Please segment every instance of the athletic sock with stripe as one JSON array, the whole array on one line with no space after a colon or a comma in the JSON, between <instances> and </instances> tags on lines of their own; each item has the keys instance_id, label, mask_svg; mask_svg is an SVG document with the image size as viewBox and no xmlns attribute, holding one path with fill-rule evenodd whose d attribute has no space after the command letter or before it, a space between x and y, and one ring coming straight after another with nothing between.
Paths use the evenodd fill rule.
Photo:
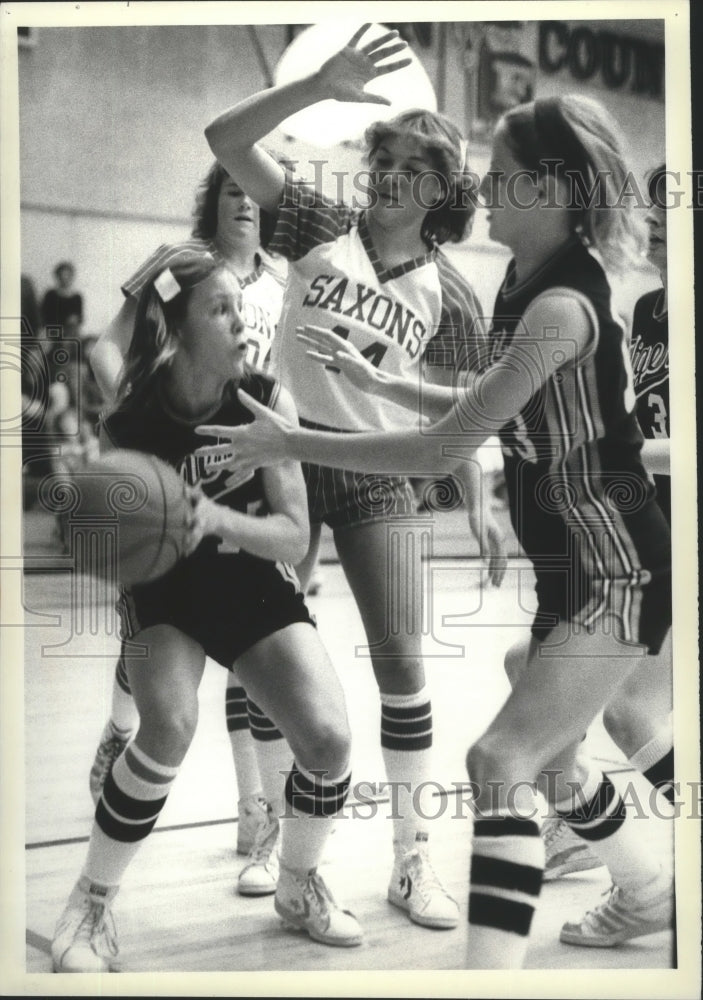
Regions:
<instances>
[{"instance_id":1,"label":"athletic sock with stripe","mask_svg":"<svg viewBox=\"0 0 703 1000\"><path fill-rule=\"evenodd\" d=\"M280 816L284 807L284 790L288 775L293 765L293 755L287 742L278 728L250 698L247 704L250 730L254 743L261 786L266 800L271 806L275 816Z\"/></svg>"},{"instance_id":2,"label":"athletic sock with stripe","mask_svg":"<svg viewBox=\"0 0 703 1000\"><path fill-rule=\"evenodd\" d=\"M108 887L119 885L127 867L154 826L163 807L179 768L161 764L151 758L133 742L114 764L106 780L97 807L86 860L82 874L90 883Z\"/></svg>"},{"instance_id":3,"label":"athletic sock with stripe","mask_svg":"<svg viewBox=\"0 0 703 1000\"><path fill-rule=\"evenodd\" d=\"M663 869L642 824L667 822L651 814L642 815L643 803L638 801L637 809L625 801L606 774L594 767L580 788L570 800L555 803L556 811L578 835L584 839L607 866L614 882L621 890L637 892L640 898L650 892L654 895L660 892L671 876Z\"/></svg>"},{"instance_id":4,"label":"athletic sock with stripe","mask_svg":"<svg viewBox=\"0 0 703 1000\"><path fill-rule=\"evenodd\" d=\"M238 799L262 794L262 789L256 750L250 730L246 693L235 675L230 672L228 676L225 699L226 724L231 747L237 782Z\"/></svg>"},{"instance_id":5,"label":"athletic sock with stripe","mask_svg":"<svg viewBox=\"0 0 703 1000\"><path fill-rule=\"evenodd\" d=\"M410 850L419 842L426 842L429 834L429 817L434 814L429 800L436 785L430 781L433 731L431 703L427 689L423 687L419 692L410 694L389 694L381 691L381 745L387 778L391 786L391 801L393 810L394 842L405 850Z\"/></svg>"},{"instance_id":6,"label":"athletic sock with stripe","mask_svg":"<svg viewBox=\"0 0 703 1000\"><path fill-rule=\"evenodd\" d=\"M505 815L479 816L474 821L469 894L469 928L467 969L521 969L525 959L533 915L540 894L544 864L544 846L537 823L531 819Z\"/></svg>"},{"instance_id":7,"label":"athletic sock with stripe","mask_svg":"<svg viewBox=\"0 0 703 1000\"><path fill-rule=\"evenodd\" d=\"M281 864L288 869L307 874L319 864L325 844L331 832L333 819L341 810L348 795L350 783L350 770L338 777L330 778L318 771L310 772L294 763L285 785L285 812L280 822L281 832Z\"/></svg>"}]
</instances>

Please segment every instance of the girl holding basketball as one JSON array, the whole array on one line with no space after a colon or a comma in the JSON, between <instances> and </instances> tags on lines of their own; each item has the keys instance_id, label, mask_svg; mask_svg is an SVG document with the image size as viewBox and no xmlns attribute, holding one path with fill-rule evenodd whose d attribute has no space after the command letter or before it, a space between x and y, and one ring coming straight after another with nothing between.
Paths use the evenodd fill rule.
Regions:
<instances>
[{"instance_id":1,"label":"girl holding basketball","mask_svg":"<svg viewBox=\"0 0 703 1000\"><path fill-rule=\"evenodd\" d=\"M290 565L300 560L308 548L309 531L302 474L295 461L258 472L243 485L232 485L224 466L194 457L196 425L211 417L229 426L249 417L235 395L240 386L288 420L296 421L295 409L287 392L274 379L245 365L246 333L240 311L241 291L234 275L207 253L184 255L148 283L141 295L116 407L103 421L103 437L110 445L153 453L175 467L197 491L189 554L159 580L122 590L119 602L123 640L147 648L148 666L125 650L125 666L141 721L136 736L112 767L99 797L85 865L56 929L51 951L56 972L112 971L118 958L111 905L125 870L154 825L192 739L197 721L199 685L207 656L228 668L235 662L248 691L286 737L295 758L286 782L286 815L281 820L281 871L275 897L275 909L288 923L306 930L313 939L330 945L351 946L361 943L362 933L354 917L339 908L316 870L333 818L343 806L349 787L350 738L342 689L317 633Z\"/></svg>"},{"instance_id":2,"label":"girl holding basketball","mask_svg":"<svg viewBox=\"0 0 703 1000\"><path fill-rule=\"evenodd\" d=\"M294 397L303 426L329 428L341 445L351 432L416 425L428 414L444 413L452 401L451 377L456 360L471 354L482 312L471 287L441 251L439 244L463 238L474 210L460 132L446 117L427 111L409 112L371 127L366 135L370 171L369 207L360 213L289 177L258 142L290 115L322 99L391 103L362 90L368 80L407 66L406 46L393 31L366 45L359 44L368 26L363 26L343 49L307 78L258 93L218 117L205 129L208 142L225 169L277 224L266 249L289 260L289 275L272 361L274 371ZM409 791L393 821L395 860L387 897L420 925L448 929L458 924L458 908L432 871L428 851L430 804L413 807L412 793L426 794L431 780L432 714L421 650L422 588L411 567L420 564L420 527L411 486L404 477L371 475L362 460L353 473L311 465L304 466L313 538L318 538L324 522L332 529L338 556L360 612L381 700L381 745L388 781ZM406 390L391 400L372 395L337 372L311 361L294 331L306 323L329 329L348 340L374 368L400 380ZM500 534L484 512L477 529L496 557L500 555ZM476 465L461 467L470 487L468 501L477 505L480 488Z\"/></svg>"},{"instance_id":3,"label":"girl holding basketball","mask_svg":"<svg viewBox=\"0 0 703 1000\"><path fill-rule=\"evenodd\" d=\"M285 282L285 262L275 261L260 248L261 228L266 233L267 218L215 160L203 180L196 195L192 238L186 242L159 246L122 287L124 304L93 350L90 361L107 402L114 401L124 360L130 342L139 299L146 285L165 268L194 251L208 251L237 277L242 291L242 319L246 327L247 361L255 367L266 369L279 316ZM275 892L276 876L274 865L262 866L258 861L257 836L266 834L268 799L282 795L280 771L288 766L291 757L283 739L256 705L250 704L235 669L228 673L225 695L225 715L236 775L238 797L237 854L253 854L239 875L238 885L242 894L253 895ZM110 716L103 729L91 769L89 782L92 799L96 805L108 772L137 730L138 718L123 658L119 657L113 681ZM307 572L299 576L307 584Z\"/></svg>"},{"instance_id":4,"label":"girl holding basketball","mask_svg":"<svg viewBox=\"0 0 703 1000\"><path fill-rule=\"evenodd\" d=\"M575 95L521 105L499 120L489 173L482 183L492 237L514 253L496 301L486 366L475 382L458 394L453 412L421 434L414 430L340 436L292 426L252 401L256 420L250 427L225 433L222 444L202 450L212 457L235 453L229 464L247 471L255 454L257 462L296 458L349 468L386 469L416 473L450 467L456 453L470 454L493 432L501 435L513 527L535 571L537 607L529 646L506 703L467 755L468 770L478 792L470 878L468 967L520 967L525 955L532 916L540 891L545 852L536 821L534 782L548 773L546 793L557 812L607 863L615 885L606 902L562 930L560 939L568 944L605 947L672 926L672 871L653 856L634 811L601 769L583 755L581 739L591 721L646 656L658 653L671 622L670 531L641 460L642 436L637 423L631 366L623 332L612 318L605 266L624 266L635 241L632 211L617 198L629 173L619 145L617 126L599 104ZM583 201L595 182L605 185L606 197ZM220 433L216 426L206 426L202 434Z\"/></svg>"}]
</instances>

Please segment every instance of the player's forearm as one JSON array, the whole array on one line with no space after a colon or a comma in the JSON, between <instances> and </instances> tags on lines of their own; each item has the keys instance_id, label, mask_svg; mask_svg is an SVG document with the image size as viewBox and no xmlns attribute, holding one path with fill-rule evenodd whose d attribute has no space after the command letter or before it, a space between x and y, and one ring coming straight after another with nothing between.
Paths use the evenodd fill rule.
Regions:
<instances>
[{"instance_id":1,"label":"player's forearm","mask_svg":"<svg viewBox=\"0 0 703 1000\"><path fill-rule=\"evenodd\" d=\"M651 474L658 475L670 475L670 440L667 438L658 438L654 439L645 439L642 449L642 459L646 468Z\"/></svg>"},{"instance_id":2,"label":"player's forearm","mask_svg":"<svg viewBox=\"0 0 703 1000\"><path fill-rule=\"evenodd\" d=\"M322 465L366 472L407 474L440 473L453 471L458 459L444 454L444 446L448 443L446 438L429 436L415 428L398 432L342 434L307 430L296 428L286 434L286 453L290 458Z\"/></svg>"},{"instance_id":3,"label":"player's forearm","mask_svg":"<svg viewBox=\"0 0 703 1000\"><path fill-rule=\"evenodd\" d=\"M412 410L422 417L426 417L433 421L442 418L451 408L455 398L455 388L438 385L428 382L385 373L378 371L374 390L375 394L407 409Z\"/></svg>"},{"instance_id":4,"label":"player's forearm","mask_svg":"<svg viewBox=\"0 0 703 1000\"><path fill-rule=\"evenodd\" d=\"M123 356L117 344L109 340L100 340L95 345L90 356L90 366L106 403L112 403L115 398L120 375L123 363Z\"/></svg>"},{"instance_id":5,"label":"player's forearm","mask_svg":"<svg viewBox=\"0 0 703 1000\"><path fill-rule=\"evenodd\" d=\"M222 507L218 528L218 532L227 545L247 552L260 558L296 564L302 560L306 554L309 544L309 527L307 519L298 521L291 516L280 513L274 513L264 517L257 517Z\"/></svg>"},{"instance_id":6,"label":"player's forearm","mask_svg":"<svg viewBox=\"0 0 703 1000\"><path fill-rule=\"evenodd\" d=\"M215 156L222 161L232 152L249 148L274 129L287 117L327 97L317 86L317 75L313 74L300 80L261 91L247 98L221 114L206 126L205 136Z\"/></svg>"}]
</instances>

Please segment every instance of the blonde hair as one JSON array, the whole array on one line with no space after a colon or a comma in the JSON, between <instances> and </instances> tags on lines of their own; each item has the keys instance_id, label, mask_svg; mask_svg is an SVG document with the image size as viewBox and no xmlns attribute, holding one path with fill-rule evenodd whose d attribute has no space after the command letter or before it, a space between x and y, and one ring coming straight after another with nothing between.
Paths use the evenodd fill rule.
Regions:
<instances>
[{"instance_id":1,"label":"blonde hair","mask_svg":"<svg viewBox=\"0 0 703 1000\"><path fill-rule=\"evenodd\" d=\"M573 214L573 228L587 244L597 250L607 270L621 272L640 257L643 230L630 200L625 200L624 193L633 179L619 135L620 129L611 115L598 101L575 94L535 101L512 109L502 117L506 140L514 155L524 166L541 174L553 173L570 182L571 194L568 207ZM558 167L563 167L566 174L559 174Z\"/></svg>"}]
</instances>

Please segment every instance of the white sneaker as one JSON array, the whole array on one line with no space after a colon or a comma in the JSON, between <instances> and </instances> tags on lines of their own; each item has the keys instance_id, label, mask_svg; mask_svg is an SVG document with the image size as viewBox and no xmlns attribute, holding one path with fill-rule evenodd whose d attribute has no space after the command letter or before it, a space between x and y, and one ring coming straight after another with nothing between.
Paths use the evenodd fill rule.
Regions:
<instances>
[{"instance_id":1,"label":"white sneaker","mask_svg":"<svg viewBox=\"0 0 703 1000\"><path fill-rule=\"evenodd\" d=\"M238 819L236 852L240 855L248 855L253 848L258 830L267 824L267 802L262 796L256 794L238 800Z\"/></svg>"},{"instance_id":2,"label":"white sneaker","mask_svg":"<svg viewBox=\"0 0 703 1000\"><path fill-rule=\"evenodd\" d=\"M96 806L99 799L108 774L115 761L123 752L133 736L131 731L118 730L110 720L106 725L101 736L89 777L90 794Z\"/></svg>"},{"instance_id":3,"label":"white sneaker","mask_svg":"<svg viewBox=\"0 0 703 1000\"><path fill-rule=\"evenodd\" d=\"M247 863L240 873L238 880L238 893L247 896L260 896L272 894L276 891L279 874L279 865L277 851L277 843L279 831L279 823L270 805L266 802L266 812L265 821L257 830L252 848L247 859Z\"/></svg>"},{"instance_id":4,"label":"white sneaker","mask_svg":"<svg viewBox=\"0 0 703 1000\"><path fill-rule=\"evenodd\" d=\"M554 880L569 873L588 870L602 867L604 863L591 849L587 842L574 833L565 821L559 817L548 817L543 824L541 833L545 846L545 865L543 881Z\"/></svg>"},{"instance_id":5,"label":"white sneaker","mask_svg":"<svg viewBox=\"0 0 703 1000\"><path fill-rule=\"evenodd\" d=\"M673 928L674 904L673 890L670 884L666 889L653 897L632 891L627 892L616 886L611 887L606 901L587 913L579 922L563 924L559 941L572 945L592 947L612 947L627 940Z\"/></svg>"},{"instance_id":6,"label":"white sneaker","mask_svg":"<svg viewBox=\"0 0 703 1000\"><path fill-rule=\"evenodd\" d=\"M85 972L112 972L119 971L118 959L119 955L115 926L110 907L117 890L112 888L102 895L93 885L88 892L87 880L81 879L72 892L66 907L57 923L51 947L54 972L76 973Z\"/></svg>"},{"instance_id":7,"label":"white sneaker","mask_svg":"<svg viewBox=\"0 0 703 1000\"><path fill-rule=\"evenodd\" d=\"M290 927L306 930L313 940L333 946L348 947L360 945L363 939L363 932L352 912L339 908L319 873L314 868L304 876L281 865L281 872L274 902L275 910Z\"/></svg>"},{"instance_id":8,"label":"white sneaker","mask_svg":"<svg viewBox=\"0 0 703 1000\"><path fill-rule=\"evenodd\" d=\"M433 869L425 850L417 848L405 850L397 843L393 845L396 853L393 871L388 891L388 898L391 903L406 911L412 921L423 926L442 929L450 929L457 926L459 919L459 908L455 900L445 891Z\"/></svg>"}]
</instances>

